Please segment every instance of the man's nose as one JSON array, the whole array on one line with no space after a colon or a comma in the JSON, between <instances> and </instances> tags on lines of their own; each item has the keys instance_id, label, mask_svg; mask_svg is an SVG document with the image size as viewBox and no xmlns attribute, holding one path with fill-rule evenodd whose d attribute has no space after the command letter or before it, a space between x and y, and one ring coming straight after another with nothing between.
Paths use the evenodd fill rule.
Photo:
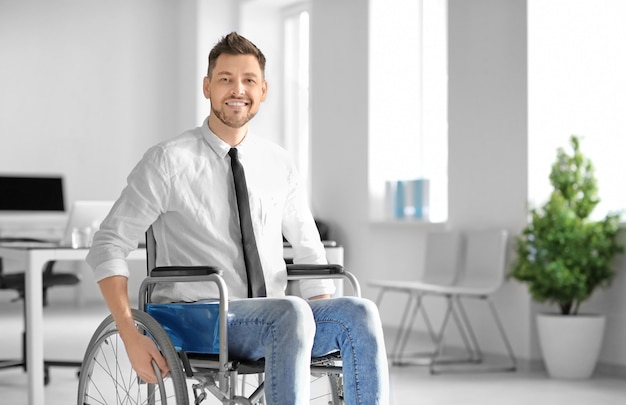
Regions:
<instances>
[{"instance_id":1,"label":"man's nose","mask_svg":"<svg viewBox=\"0 0 626 405\"><path fill-rule=\"evenodd\" d=\"M242 82L235 82L231 91L232 91L232 94L236 96L242 95L245 93L245 89Z\"/></svg>"}]
</instances>

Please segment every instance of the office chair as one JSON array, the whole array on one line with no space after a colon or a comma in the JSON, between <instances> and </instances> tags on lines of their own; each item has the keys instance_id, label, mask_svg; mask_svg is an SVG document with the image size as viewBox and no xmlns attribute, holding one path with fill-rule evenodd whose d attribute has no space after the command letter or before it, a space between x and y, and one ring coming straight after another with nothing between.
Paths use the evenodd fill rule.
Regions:
<instances>
[{"instance_id":1,"label":"office chair","mask_svg":"<svg viewBox=\"0 0 626 405\"><path fill-rule=\"evenodd\" d=\"M21 352L21 358L17 359L8 359L0 360L0 369L4 369L20 367L26 371L26 351L25 353L27 335L26 322L25 277L25 272L19 272L7 274L3 272L3 265L2 258L0 258L0 290L15 290L19 295L13 300L22 300L23 304L23 321L24 329L22 333ZM47 307L48 303L47 295L48 289L58 286L71 286L79 283L80 279L76 274L70 273L53 272L56 261L51 261L44 266L42 278L43 288L43 305ZM80 367L81 362L66 361L44 360L44 383L48 384L50 379L49 374L49 367Z\"/></svg>"}]
</instances>

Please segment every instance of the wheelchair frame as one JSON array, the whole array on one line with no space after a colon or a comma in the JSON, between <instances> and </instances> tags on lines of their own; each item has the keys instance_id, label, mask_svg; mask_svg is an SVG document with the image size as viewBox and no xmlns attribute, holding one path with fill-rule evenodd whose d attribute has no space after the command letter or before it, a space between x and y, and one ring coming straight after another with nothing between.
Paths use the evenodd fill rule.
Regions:
<instances>
[{"instance_id":1,"label":"wheelchair frame","mask_svg":"<svg viewBox=\"0 0 626 405\"><path fill-rule=\"evenodd\" d=\"M154 268L142 283L139 292L139 309L133 309L133 317L138 328L153 338L167 362L171 372L163 379L157 371L158 384L147 384L139 380L128 362L113 318L110 314L100 325L94 334L87 348L80 373L77 404L82 405L97 403L113 404L134 403L128 400L132 395L137 403L189 405L189 393L188 380L196 380L192 386L195 405L207 400L207 391L223 404L255 405L264 403L263 395L264 383L261 376L264 371L264 362L231 361L228 355L228 290L219 270L206 266L189 267L172 266ZM219 304L219 355L200 355L176 351L166 331L154 318L144 311L146 303L150 302L150 294L155 284L167 282L193 282L210 281L216 284L220 293ZM339 265L322 265L288 264L288 280L317 279L346 279L351 285L353 295L361 296L360 284L354 275L346 271ZM311 374L329 377L330 397L328 404L337 405L343 404L342 393L340 356L333 354L325 357L312 359ZM247 374L258 374L259 386L247 397L243 386ZM238 376L243 376L241 395L237 392ZM99 388L96 379L104 381L105 387ZM111 394L111 402L106 398ZM149 260L148 266L155 261ZM158 370L153 361L153 367Z\"/></svg>"}]
</instances>

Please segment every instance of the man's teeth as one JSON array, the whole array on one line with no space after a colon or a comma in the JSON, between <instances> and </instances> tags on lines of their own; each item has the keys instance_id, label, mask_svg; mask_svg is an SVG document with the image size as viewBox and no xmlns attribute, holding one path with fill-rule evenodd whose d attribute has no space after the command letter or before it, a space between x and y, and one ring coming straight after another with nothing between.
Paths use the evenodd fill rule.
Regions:
<instances>
[{"instance_id":1,"label":"man's teeth","mask_svg":"<svg viewBox=\"0 0 626 405\"><path fill-rule=\"evenodd\" d=\"M228 102L227 104L231 106L233 106L242 107L246 105L246 103L244 102Z\"/></svg>"}]
</instances>

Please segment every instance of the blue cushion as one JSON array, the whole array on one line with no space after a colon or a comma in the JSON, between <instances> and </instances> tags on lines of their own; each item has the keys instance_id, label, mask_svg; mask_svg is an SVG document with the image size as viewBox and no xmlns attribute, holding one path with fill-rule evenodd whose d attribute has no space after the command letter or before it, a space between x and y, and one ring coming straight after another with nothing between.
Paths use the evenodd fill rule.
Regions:
<instances>
[{"instance_id":1,"label":"blue cushion","mask_svg":"<svg viewBox=\"0 0 626 405\"><path fill-rule=\"evenodd\" d=\"M168 334L177 351L183 350L192 353L219 354L219 300L208 300L191 303L146 304L146 312L158 321Z\"/></svg>"}]
</instances>

